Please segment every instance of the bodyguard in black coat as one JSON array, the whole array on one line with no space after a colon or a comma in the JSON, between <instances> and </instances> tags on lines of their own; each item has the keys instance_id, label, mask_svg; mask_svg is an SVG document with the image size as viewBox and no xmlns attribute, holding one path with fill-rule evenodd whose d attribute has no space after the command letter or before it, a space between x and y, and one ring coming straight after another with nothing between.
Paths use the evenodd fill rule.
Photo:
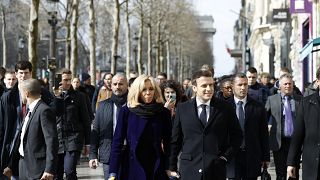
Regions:
<instances>
[{"instance_id":1,"label":"bodyguard in black coat","mask_svg":"<svg viewBox=\"0 0 320 180\"><path fill-rule=\"evenodd\" d=\"M184 103L178 104L172 132L171 149L169 164L169 171L166 173L170 176L177 176L177 168L178 156L181 151L179 170L181 175L181 179L186 180L222 180L226 180L226 163L230 161L233 154L237 152L241 144L242 138L241 130L235 114L230 104L217 98L213 98L214 84L212 74L207 71L199 71L194 74L192 82L194 91L196 92L196 97Z\"/></svg>"},{"instance_id":2,"label":"bodyguard in black coat","mask_svg":"<svg viewBox=\"0 0 320 180\"><path fill-rule=\"evenodd\" d=\"M320 138L319 134L320 130L319 122L320 118L320 104L319 87L315 93L302 99L297 109L296 124L294 127L295 129L291 141L287 162L288 167L287 170L289 177L296 177L295 170L300 164L300 158L302 152L302 180L312 180L319 179L320 173L319 165L320 143ZM318 87L320 84L320 76L318 76L317 81ZM317 75L320 74L318 69Z\"/></svg>"},{"instance_id":3,"label":"bodyguard in black coat","mask_svg":"<svg viewBox=\"0 0 320 180\"><path fill-rule=\"evenodd\" d=\"M37 79L29 79L25 80L22 86L22 90L25 95L27 99L28 109L29 109L28 114L24 120L23 125L16 139L15 144L14 153L20 155L19 166L19 180L30 179L46 179L53 178L56 171L57 165L58 142L56 125L55 120L55 115L51 109L40 99L41 86Z\"/></svg>"},{"instance_id":4,"label":"bodyguard in black coat","mask_svg":"<svg viewBox=\"0 0 320 180\"><path fill-rule=\"evenodd\" d=\"M267 121L266 112L264 106L259 102L251 98L248 94L248 80L244 73L240 73L235 75L233 82L233 90L234 96L229 101L233 106L236 113L238 117L239 122L244 135L243 141L240 147L240 151L231 159L227 165L227 175L228 179L256 179L261 173L261 166L267 166L270 160L269 145L269 141L267 125Z\"/></svg>"}]
</instances>

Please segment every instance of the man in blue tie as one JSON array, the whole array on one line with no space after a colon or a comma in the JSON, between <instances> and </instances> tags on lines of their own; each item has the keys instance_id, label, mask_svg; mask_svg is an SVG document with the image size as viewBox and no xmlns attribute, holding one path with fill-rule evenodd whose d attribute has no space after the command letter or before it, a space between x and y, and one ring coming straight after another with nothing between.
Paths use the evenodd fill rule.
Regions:
<instances>
[{"instance_id":1,"label":"man in blue tie","mask_svg":"<svg viewBox=\"0 0 320 180\"><path fill-rule=\"evenodd\" d=\"M269 119L270 148L273 152L273 154L276 170L277 180L283 180L287 179L286 174L287 174L286 167L286 163L291 140L292 135L294 130L295 117L295 113L297 108L298 103L301 99L303 97L293 92L293 82L291 74L284 74L279 78L280 93L274 95L269 97L267 101L265 106ZM298 178L299 167L297 168L296 174Z\"/></svg>"},{"instance_id":2,"label":"man in blue tie","mask_svg":"<svg viewBox=\"0 0 320 180\"><path fill-rule=\"evenodd\" d=\"M228 100L232 104L237 115L240 126L244 136L243 140L240 146L240 151L232 157L227 165L227 175L228 179L239 180L257 180L257 178L261 173L261 167L267 167L270 160L269 145L266 112L262 103L258 102L248 95L248 79L245 74L239 73L234 76L232 84L233 84L233 92L234 96Z\"/></svg>"}]
</instances>

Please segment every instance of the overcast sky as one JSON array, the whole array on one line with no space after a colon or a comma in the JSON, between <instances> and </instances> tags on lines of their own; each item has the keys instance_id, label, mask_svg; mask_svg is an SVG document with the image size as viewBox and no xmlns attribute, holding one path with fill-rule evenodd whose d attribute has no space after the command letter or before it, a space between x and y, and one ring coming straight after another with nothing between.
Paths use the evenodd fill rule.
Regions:
<instances>
[{"instance_id":1,"label":"overcast sky","mask_svg":"<svg viewBox=\"0 0 320 180\"><path fill-rule=\"evenodd\" d=\"M214 26L216 29L216 33L214 36L214 46L215 66L214 64L215 70L215 77L221 76L225 74L230 74L234 67L234 59L230 57L226 50L225 44L228 44L230 48L233 48L233 27L238 16L236 13L231 12L231 10L239 12L241 5L241 0L228 0L224 1L212 0L193 0L196 6L196 9L199 11L200 15L212 15L214 19Z\"/></svg>"}]
</instances>

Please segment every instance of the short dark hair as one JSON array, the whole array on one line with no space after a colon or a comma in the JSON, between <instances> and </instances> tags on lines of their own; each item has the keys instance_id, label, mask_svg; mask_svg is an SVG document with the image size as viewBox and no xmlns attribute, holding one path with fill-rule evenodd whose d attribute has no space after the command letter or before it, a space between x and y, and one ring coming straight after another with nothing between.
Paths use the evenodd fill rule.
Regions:
<instances>
[{"instance_id":1,"label":"short dark hair","mask_svg":"<svg viewBox=\"0 0 320 180\"><path fill-rule=\"evenodd\" d=\"M180 102L182 94L182 90L181 85L177 82L173 80L169 80L167 81L166 81L160 84L160 87L163 98L165 99L165 97L164 92L166 88L170 88L174 90L176 93L176 102ZM176 104L177 106L177 103Z\"/></svg>"},{"instance_id":2,"label":"short dark hair","mask_svg":"<svg viewBox=\"0 0 320 180\"><path fill-rule=\"evenodd\" d=\"M130 78L128 81L128 85L130 88L132 84L137 77L133 77L135 78Z\"/></svg>"},{"instance_id":3,"label":"short dark hair","mask_svg":"<svg viewBox=\"0 0 320 180\"><path fill-rule=\"evenodd\" d=\"M254 67L249 67L247 71L248 72L253 73L251 74L256 73L257 73L257 69Z\"/></svg>"},{"instance_id":4,"label":"short dark hair","mask_svg":"<svg viewBox=\"0 0 320 180\"><path fill-rule=\"evenodd\" d=\"M158 77L159 75L165 77L163 78L167 79L167 74L163 72L159 72L161 73L158 73Z\"/></svg>"},{"instance_id":5,"label":"short dark hair","mask_svg":"<svg viewBox=\"0 0 320 180\"><path fill-rule=\"evenodd\" d=\"M66 68L63 68L59 70L58 73L59 74L72 74L71 70L70 70Z\"/></svg>"},{"instance_id":6,"label":"short dark hair","mask_svg":"<svg viewBox=\"0 0 320 180\"><path fill-rule=\"evenodd\" d=\"M247 78L246 74L242 73L238 73L234 75L232 79L233 84L235 80L237 78Z\"/></svg>"},{"instance_id":7,"label":"short dark hair","mask_svg":"<svg viewBox=\"0 0 320 180\"><path fill-rule=\"evenodd\" d=\"M2 76L1 81L3 79L6 73L6 69L4 67L0 67L0 75Z\"/></svg>"},{"instance_id":8,"label":"short dark hair","mask_svg":"<svg viewBox=\"0 0 320 180\"><path fill-rule=\"evenodd\" d=\"M196 71L192 76L192 85L196 86L197 85L196 80L200 78L201 77L212 77L212 73L210 71L204 70L199 70L201 71Z\"/></svg>"},{"instance_id":9,"label":"short dark hair","mask_svg":"<svg viewBox=\"0 0 320 180\"><path fill-rule=\"evenodd\" d=\"M31 79L33 78L25 80L23 84L22 83L22 88L26 91L28 91L31 95L36 96L41 94L41 86L40 82L36 79Z\"/></svg>"},{"instance_id":10,"label":"short dark hair","mask_svg":"<svg viewBox=\"0 0 320 180\"><path fill-rule=\"evenodd\" d=\"M15 72L18 72L18 70L24 70L29 69L30 73L32 70L32 66L31 62L27 61L18 61L15 66Z\"/></svg>"}]
</instances>

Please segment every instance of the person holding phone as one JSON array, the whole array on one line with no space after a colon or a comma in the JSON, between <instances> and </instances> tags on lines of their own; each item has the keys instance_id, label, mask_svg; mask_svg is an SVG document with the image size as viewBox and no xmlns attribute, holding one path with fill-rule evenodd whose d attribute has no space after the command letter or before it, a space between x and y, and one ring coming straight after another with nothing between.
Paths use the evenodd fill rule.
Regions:
<instances>
[{"instance_id":1,"label":"person holding phone","mask_svg":"<svg viewBox=\"0 0 320 180\"><path fill-rule=\"evenodd\" d=\"M182 93L182 89L180 84L173 80L169 80L164 82L160 85L162 95L165 101L165 102L164 106L170 110L172 119L174 119L175 113L175 109L177 106L177 104L181 102Z\"/></svg>"}]
</instances>

